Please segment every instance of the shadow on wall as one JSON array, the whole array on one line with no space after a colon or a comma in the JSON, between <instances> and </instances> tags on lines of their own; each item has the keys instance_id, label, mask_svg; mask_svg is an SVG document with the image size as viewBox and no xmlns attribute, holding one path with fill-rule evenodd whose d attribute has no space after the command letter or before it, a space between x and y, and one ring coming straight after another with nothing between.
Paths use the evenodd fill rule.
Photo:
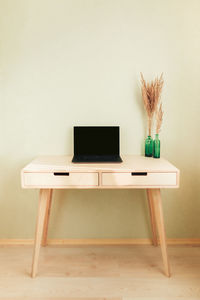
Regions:
<instances>
[{"instance_id":1,"label":"shadow on wall","mask_svg":"<svg viewBox=\"0 0 200 300\"><path fill-rule=\"evenodd\" d=\"M107 191L101 190L55 190L53 198L53 205L52 209L49 233L49 237L54 238L133 238L131 237L144 238L151 235L150 223L146 198L144 190L111 190Z\"/></svg>"},{"instance_id":2,"label":"shadow on wall","mask_svg":"<svg viewBox=\"0 0 200 300\"><path fill-rule=\"evenodd\" d=\"M137 111L140 116L141 122L142 125L143 123L143 138L141 141L141 154L144 155L145 141L145 140L147 133L147 120L146 113L144 107L142 98L141 93L141 86L140 82L138 78L134 78L136 79L132 82L135 82L133 92L133 99L135 99L136 104L138 108L138 110Z\"/></svg>"}]
</instances>

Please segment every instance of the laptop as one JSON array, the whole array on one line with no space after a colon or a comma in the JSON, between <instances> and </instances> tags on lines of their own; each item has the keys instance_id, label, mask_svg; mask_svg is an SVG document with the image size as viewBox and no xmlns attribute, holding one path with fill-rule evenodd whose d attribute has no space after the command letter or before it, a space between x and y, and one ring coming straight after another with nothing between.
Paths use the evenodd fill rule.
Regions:
<instances>
[{"instance_id":1,"label":"laptop","mask_svg":"<svg viewBox=\"0 0 200 300\"><path fill-rule=\"evenodd\" d=\"M74 126L74 155L72 161L74 163L118 163L122 162L120 155L120 133L119 126Z\"/></svg>"}]
</instances>

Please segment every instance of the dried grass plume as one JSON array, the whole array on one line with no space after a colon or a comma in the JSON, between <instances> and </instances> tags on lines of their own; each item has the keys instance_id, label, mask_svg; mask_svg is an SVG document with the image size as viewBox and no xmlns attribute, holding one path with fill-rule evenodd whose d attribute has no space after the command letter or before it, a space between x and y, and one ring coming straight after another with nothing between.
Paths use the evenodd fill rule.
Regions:
<instances>
[{"instance_id":1,"label":"dried grass plume","mask_svg":"<svg viewBox=\"0 0 200 300\"><path fill-rule=\"evenodd\" d=\"M148 135L151 136L152 126L154 113L157 113L157 110L158 104L160 100L162 90L164 82L163 79L163 74L158 78L157 76L153 81L149 82L149 83L145 81L143 74L141 72L141 88L143 101L145 109L147 114L148 120Z\"/></svg>"},{"instance_id":2,"label":"dried grass plume","mask_svg":"<svg viewBox=\"0 0 200 300\"><path fill-rule=\"evenodd\" d=\"M159 109L156 114L156 134L159 134L161 128L163 117L162 102L159 107Z\"/></svg>"}]
</instances>

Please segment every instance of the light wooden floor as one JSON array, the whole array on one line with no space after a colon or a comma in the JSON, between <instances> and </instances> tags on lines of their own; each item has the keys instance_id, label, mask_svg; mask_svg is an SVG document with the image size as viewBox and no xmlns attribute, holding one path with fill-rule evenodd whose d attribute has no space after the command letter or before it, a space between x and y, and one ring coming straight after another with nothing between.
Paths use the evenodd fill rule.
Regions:
<instances>
[{"instance_id":1,"label":"light wooden floor","mask_svg":"<svg viewBox=\"0 0 200 300\"><path fill-rule=\"evenodd\" d=\"M0 299L14 299L61 300L65 299L80 300L103 300L131 300L135 299L148 300L200 299L200 247L182 246L169 246L168 249L172 272L172 277L168 278L163 275L163 269L160 248L151 246L125 246L87 247L60 247L50 246L41 249L39 272L38 276L34 280L30 276L30 270L33 250L31 246L0 247Z\"/></svg>"}]
</instances>

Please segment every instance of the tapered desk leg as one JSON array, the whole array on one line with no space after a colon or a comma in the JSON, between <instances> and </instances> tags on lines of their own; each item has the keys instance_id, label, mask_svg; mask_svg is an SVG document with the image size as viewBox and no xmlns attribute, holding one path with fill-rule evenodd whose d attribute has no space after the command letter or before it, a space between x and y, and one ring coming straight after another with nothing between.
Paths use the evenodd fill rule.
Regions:
<instances>
[{"instance_id":1,"label":"tapered desk leg","mask_svg":"<svg viewBox=\"0 0 200 300\"><path fill-rule=\"evenodd\" d=\"M162 205L160 189L152 189L151 191L154 207L155 216L157 225L157 229L159 234L161 249L164 267L164 271L166 275L166 276L170 277L170 270L168 258L167 249L166 236L165 232L163 214Z\"/></svg>"},{"instance_id":2,"label":"tapered desk leg","mask_svg":"<svg viewBox=\"0 0 200 300\"><path fill-rule=\"evenodd\" d=\"M147 195L149 207L150 215L151 224L152 232L152 237L153 245L156 246L158 245L157 240L157 236L156 223L154 207L153 200L151 192L151 189L147 189Z\"/></svg>"},{"instance_id":3,"label":"tapered desk leg","mask_svg":"<svg viewBox=\"0 0 200 300\"><path fill-rule=\"evenodd\" d=\"M38 212L36 228L35 239L34 249L32 267L32 274L31 272L32 277L35 277L37 272L39 256L40 247L42 239L43 227L44 227L45 213L47 208L49 192L49 189L42 189L40 190L39 203Z\"/></svg>"},{"instance_id":4,"label":"tapered desk leg","mask_svg":"<svg viewBox=\"0 0 200 300\"><path fill-rule=\"evenodd\" d=\"M48 195L48 201L45 215L44 226L43 233L42 242L42 246L46 246L47 244L48 227L49 223L50 213L51 208L52 196L53 191L54 190L50 189Z\"/></svg>"}]
</instances>

